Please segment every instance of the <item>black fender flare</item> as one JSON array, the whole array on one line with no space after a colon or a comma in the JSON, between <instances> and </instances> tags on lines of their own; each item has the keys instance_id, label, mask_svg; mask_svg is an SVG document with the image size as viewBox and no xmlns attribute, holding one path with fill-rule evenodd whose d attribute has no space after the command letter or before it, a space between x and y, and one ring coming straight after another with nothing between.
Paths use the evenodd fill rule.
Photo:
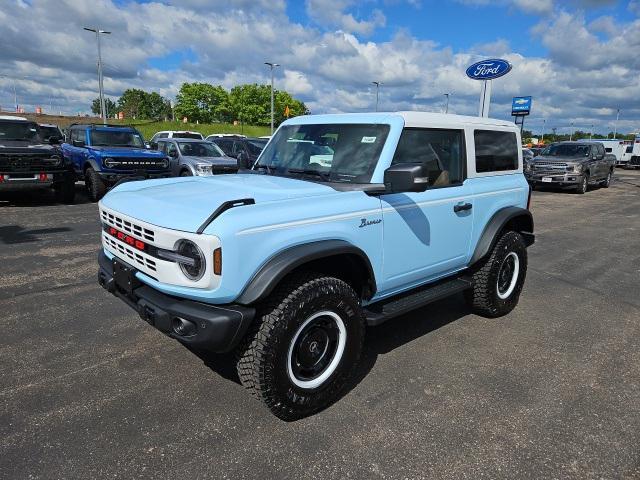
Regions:
<instances>
[{"instance_id":1,"label":"black fender flare","mask_svg":"<svg viewBox=\"0 0 640 480\"><path fill-rule=\"evenodd\" d=\"M87 168L89 167L93 168L93 170L99 173L100 172L102 167L99 165L97 160L93 157L88 157L84 159L82 170L83 174L85 173Z\"/></svg>"},{"instance_id":2,"label":"black fender flare","mask_svg":"<svg viewBox=\"0 0 640 480\"><path fill-rule=\"evenodd\" d=\"M369 258L361 249L344 240L324 240L294 246L279 252L266 261L254 275L235 302L244 305L250 305L267 297L281 281L285 276L297 268L311 261L338 255L355 255L365 264L368 277L368 297L374 296L376 289L375 275Z\"/></svg>"},{"instance_id":3,"label":"black fender flare","mask_svg":"<svg viewBox=\"0 0 640 480\"><path fill-rule=\"evenodd\" d=\"M526 245L529 246L533 244L535 240L535 236L533 235L534 227L533 217L528 209L513 206L501 209L496 212L487 224L479 240L469 263L471 267L483 258L490 252L497 241L501 232L509 225L524 236Z\"/></svg>"}]
</instances>

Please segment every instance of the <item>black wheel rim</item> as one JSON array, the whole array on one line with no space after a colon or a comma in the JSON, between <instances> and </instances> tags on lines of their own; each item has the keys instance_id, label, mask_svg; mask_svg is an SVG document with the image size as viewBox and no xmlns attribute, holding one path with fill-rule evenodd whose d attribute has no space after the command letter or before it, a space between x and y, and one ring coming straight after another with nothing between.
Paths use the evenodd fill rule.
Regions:
<instances>
[{"instance_id":1,"label":"black wheel rim","mask_svg":"<svg viewBox=\"0 0 640 480\"><path fill-rule=\"evenodd\" d=\"M501 295L508 291L515 271L515 260L512 256L508 256L503 263L500 270L498 274L498 290Z\"/></svg>"},{"instance_id":2,"label":"black wheel rim","mask_svg":"<svg viewBox=\"0 0 640 480\"><path fill-rule=\"evenodd\" d=\"M300 331L294 344L290 358L291 370L295 378L303 382L312 380L320 376L327 368L333 359L337 350L339 335L339 330L335 321L332 317L323 315L314 319L309 323Z\"/></svg>"}]
</instances>

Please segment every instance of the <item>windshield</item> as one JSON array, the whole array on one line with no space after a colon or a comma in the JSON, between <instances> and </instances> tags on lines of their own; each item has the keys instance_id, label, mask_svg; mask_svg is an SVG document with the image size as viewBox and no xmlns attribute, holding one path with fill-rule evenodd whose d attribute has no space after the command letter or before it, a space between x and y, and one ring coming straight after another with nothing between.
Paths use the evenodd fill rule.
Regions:
<instances>
[{"instance_id":1,"label":"windshield","mask_svg":"<svg viewBox=\"0 0 640 480\"><path fill-rule=\"evenodd\" d=\"M261 155L254 169L262 169L269 173L298 177L303 176L312 176L325 181L357 183L369 183L372 175L389 132L389 126L381 124L316 124L314 125L293 125L281 127Z\"/></svg>"},{"instance_id":2,"label":"windshield","mask_svg":"<svg viewBox=\"0 0 640 480\"><path fill-rule=\"evenodd\" d=\"M38 132L38 128L35 123L10 121L8 122L0 122L0 141L15 140L36 141L40 141L41 139Z\"/></svg>"},{"instance_id":3,"label":"windshield","mask_svg":"<svg viewBox=\"0 0 640 480\"><path fill-rule=\"evenodd\" d=\"M590 152L590 145L563 144L558 145L554 145L549 147L544 150L543 155L548 156L578 157L588 156Z\"/></svg>"},{"instance_id":4,"label":"windshield","mask_svg":"<svg viewBox=\"0 0 640 480\"><path fill-rule=\"evenodd\" d=\"M132 147L144 148L144 142L140 134L134 131L114 130L104 130L96 129L91 131L91 145L96 146Z\"/></svg>"},{"instance_id":5,"label":"windshield","mask_svg":"<svg viewBox=\"0 0 640 480\"><path fill-rule=\"evenodd\" d=\"M197 133L183 132L174 132L172 136L172 138L182 138L197 139L201 139L203 138L201 134Z\"/></svg>"},{"instance_id":6,"label":"windshield","mask_svg":"<svg viewBox=\"0 0 640 480\"><path fill-rule=\"evenodd\" d=\"M267 140L250 140L246 142L249 150L252 155L259 155L265 147L267 143Z\"/></svg>"},{"instance_id":7,"label":"windshield","mask_svg":"<svg viewBox=\"0 0 640 480\"><path fill-rule=\"evenodd\" d=\"M213 144L208 142L178 142L178 146L182 155L186 156L205 157L221 157L225 154L220 150L220 148Z\"/></svg>"}]
</instances>

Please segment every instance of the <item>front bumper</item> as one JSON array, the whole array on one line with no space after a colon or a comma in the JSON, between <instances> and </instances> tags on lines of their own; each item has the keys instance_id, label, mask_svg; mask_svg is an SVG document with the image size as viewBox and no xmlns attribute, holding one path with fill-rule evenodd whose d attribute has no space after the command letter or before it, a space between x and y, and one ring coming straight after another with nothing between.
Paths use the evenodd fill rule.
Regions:
<instances>
[{"instance_id":1,"label":"front bumper","mask_svg":"<svg viewBox=\"0 0 640 480\"><path fill-rule=\"evenodd\" d=\"M8 172L0 171L1 178L0 181L0 191L15 191L30 190L36 188L43 188L50 187L65 180L67 172Z\"/></svg>"},{"instance_id":2,"label":"front bumper","mask_svg":"<svg viewBox=\"0 0 640 480\"><path fill-rule=\"evenodd\" d=\"M121 180L125 178L138 179L147 179L168 178L172 176L170 172L151 173L147 172L141 172L133 171L126 173L121 173L105 172L101 171L97 172L98 176L104 181L109 184L114 184Z\"/></svg>"},{"instance_id":3,"label":"front bumper","mask_svg":"<svg viewBox=\"0 0 640 480\"><path fill-rule=\"evenodd\" d=\"M583 174L570 173L558 174L529 174L525 173L525 177L530 184L565 186L572 186L581 184L584 176Z\"/></svg>"},{"instance_id":4,"label":"front bumper","mask_svg":"<svg viewBox=\"0 0 640 480\"><path fill-rule=\"evenodd\" d=\"M255 309L233 304L211 305L167 295L139 282L132 286L128 291L118 286L114 277L114 264L101 249L99 256L99 265L98 282L106 290L122 300L137 312L141 318L162 332L186 345L198 349L221 353L230 351L238 344L245 334L255 315ZM185 320L190 330L188 335L182 335L180 327ZM130 267L133 272L135 267Z\"/></svg>"}]
</instances>

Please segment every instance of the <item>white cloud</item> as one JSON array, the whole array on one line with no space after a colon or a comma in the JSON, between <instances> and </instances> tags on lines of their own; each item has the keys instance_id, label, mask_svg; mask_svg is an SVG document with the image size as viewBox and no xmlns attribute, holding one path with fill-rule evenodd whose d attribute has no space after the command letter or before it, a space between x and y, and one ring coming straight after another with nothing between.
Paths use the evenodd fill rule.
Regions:
<instances>
[{"instance_id":1,"label":"white cloud","mask_svg":"<svg viewBox=\"0 0 640 480\"><path fill-rule=\"evenodd\" d=\"M38 104L71 113L88 110L91 100L97 96L95 39L81 27L97 24L114 32L103 41L107 94L117 98L125 88L144 88L173 98L184 81L204 81L229 87L246 82L268 83L270 74L262 62L271 60L284 66L276 71L276 88L283 88L303 99L314 113L373 110L376 96L370 81L382 81L380 109L442 111L445 93L451 93L450 111L463 114L476 114L480 84L464 76L465 67L486 55L504 57L515 65L511 74L493 83L492 115L508 119L512 95L534 95L534 109L526 125L537 126L547 117L547 127L569 125L569 121L608 128L617 107L622 109L620 128L629 130L640 127L640 60L630 52L640 51L640 19L609 20L603 16L588 24L583 17L563 11L551 16L541 16L532 37L548 50L547 58L523 56L504 37L457 52L432 40L418 39L403 30L385 41L374 41L355 31L347 32L343 25L307 27L290 20L283 1L255 0L175 1L171 3L115 4L110 0L33 0L31 5L22 5L16 0L8 8L0 9L0 73L29 78L17 80L18 101L31 109ZM374 22L370 8L401 0L369 1L363 17L356 3L344 0L338 2L338 24L349 14L357 22ZM150 65L149 60L177 52L190 52L186 60L172 70L162 70ZM13 103L13 80L0 77L0 102L5 108Z\"/></svg>"},{"instance_id":2,"label":"white cloud","mask_svg":"<svg viewBox=\"0 0 640 480\"><path fill-rule=\"evenodd\" d=\"M306 10L309 17L316 21L319 25L339 29L347 32L365 35L370 35L377 28L385 25L386 19L383 13L378 9L373 9L368 19L359 20L355 18L353 14L345 12L347 9L359 3L357 0L306 0Z\"/></svg>"}]
</instances>

